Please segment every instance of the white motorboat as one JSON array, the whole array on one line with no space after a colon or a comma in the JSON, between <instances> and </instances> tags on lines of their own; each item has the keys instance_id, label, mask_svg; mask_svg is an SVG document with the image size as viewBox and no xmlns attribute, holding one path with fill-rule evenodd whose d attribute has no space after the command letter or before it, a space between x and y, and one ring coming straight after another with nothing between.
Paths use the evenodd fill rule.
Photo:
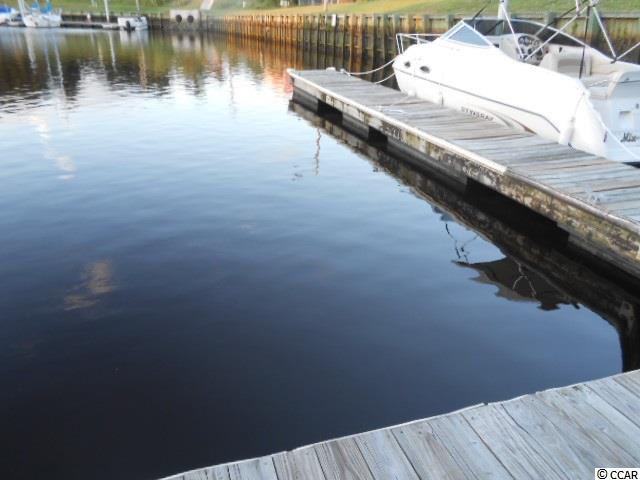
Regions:
<instances>
[{"instance_id":1,"label":"white motorboat","mask_svg":"<svg viewBox=\"0 0 640 480\"><path fill-rule=\"evenodd\" d=\"M41 8L37 0L29 7L26 7L24 0L19 0L20 9L22 21L27 28L56 28L61 26L62 19L61 14L61 10L54 10L49 0L47 0L45 7Z\"/></svg>"},{"instance_id":2,"label":"white motorboat","mask_svg":"<svg viewBox=\"0 0 640 480\"><path fill-rule=\"evenodd\" d=\"M499 15L495 17L475 17L461 21L447 32L436 38L422 35L398 34L399 55L392 63L399 87L403 92L456 109L470 115L538 134L543 137L588 153L623 162L636 162L640 160L640 65L622 61L638 44L621 54L616 53L597 10L598 0L576 1L575 13L560 29L530 21L510 18L505 0L501 0ZM611 53L607 55L564 32L572 23L584 16L599 24ZM407 38L412 45L404 49Z\"/></svg>"},{"instance_id":3,"label":"white motorboat","mask_svg":"<svg viewBox=\"0 0 640 480\"><path fill-rule=\"evenodd\" d=\"M19 16L19 12L15 9L9 6L5 5L0 5L0 25L7 25L11 23L16 21Z\"/></svg>"},{"instance_id":4,"label":"white motorboat","mask_svg":"<svg viewBox=\"0 0 640 480\"><path fill-rule=\"evenodd\" d=\"M118 17L117 22L120 29L129 31L136 30L134 31L147 30L148 28L148 22L145 16L136 15L134 16Z\"/></svg>"}]
</instances>

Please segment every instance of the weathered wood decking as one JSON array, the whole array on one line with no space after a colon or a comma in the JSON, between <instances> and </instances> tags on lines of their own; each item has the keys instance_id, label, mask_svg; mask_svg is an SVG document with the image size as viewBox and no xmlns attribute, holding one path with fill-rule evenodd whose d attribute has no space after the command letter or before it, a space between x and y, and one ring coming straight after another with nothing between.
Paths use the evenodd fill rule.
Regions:
<instances>
[{"instance_id":1,"label":"weathered wood decking","mask_svg":"<svg viewBox=\"0 0 640 480\"><path fill-rule=\"evenodd\" d=\"M607 466L640 467L640 370L594 381L528 395L508 401L471 407L457 412L325 442L255 459L200 469L169 477L173 480L303 480L327 480L364 479L373 480L464 479L564 479L593 478L594 468Z\"/></svg>"},{"instance_id":2,"label":"weathered wood decking","mask_svg":"<svg viewBox=\"0 0 640 480\"><path fill-rule=\"evenodd\" d=\"M640 169L583 153L536 136L469 116L404 94L398 91L330 70L289 71L294 85L293 100L317 111L329 110L341 113L344 126L376 139L385 139L390 146L415 157L432 167L463 182L471 179L491 188L554 221L561 228L569 233L572 241L603 259L635 275L640 277Z\"/></svg>"}]
</instances>

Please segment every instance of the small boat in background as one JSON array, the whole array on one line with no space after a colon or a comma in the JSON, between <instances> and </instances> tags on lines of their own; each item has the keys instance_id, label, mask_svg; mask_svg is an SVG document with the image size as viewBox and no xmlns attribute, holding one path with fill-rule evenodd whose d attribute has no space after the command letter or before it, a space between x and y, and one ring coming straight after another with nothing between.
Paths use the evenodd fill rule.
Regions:
<instances>
[{"instance_id":1,"label":"small boat in background","mask_svg":"<svg viewBox=\"0 0 640 480\"><path fill-rule=\"evenodd\" d=\"M148 30L148 25L147 18L139 15L129 16L118 17L118 25L120 29L128 31L133 31Z\"/></svg>"},{"instance_id":2,"label":"small boat in background","mask_svg":"<svg viewBox=\"0 0 640 480\"><path fill-rule=\"evenodd\" d=\"M11 23L16 21L19 17L19 12L14 8L7 5L0 5L0 25L8 25Z\"/></svg>"},{"instance_id":3,"label":"small boat in background","mask_svg":"<svg viewBox=\"0 0 640 480\"><path fill-rule=\"evenodd\" d=\"M28 9L23 0L19 0L20 11L24 25L29 28L56 28L61 26L62 18L60 9L54 10L51 4L50 0L47 0L45 6L41 8L38 0L33 3Z\"/></svg>"},{"instance_id":4,"label":"small boat in background","mask_svg":"<svg viewBox=\"0 0 640 480\"><path fill-rule=\"evenodd\" d=\"M139 31L148 29L148 22L146 17L140 15L140 4L139 0L136 0L136 15L124 16L118 17L118 27L123 30L130 31Z\"/></svg>"}]
</instances>

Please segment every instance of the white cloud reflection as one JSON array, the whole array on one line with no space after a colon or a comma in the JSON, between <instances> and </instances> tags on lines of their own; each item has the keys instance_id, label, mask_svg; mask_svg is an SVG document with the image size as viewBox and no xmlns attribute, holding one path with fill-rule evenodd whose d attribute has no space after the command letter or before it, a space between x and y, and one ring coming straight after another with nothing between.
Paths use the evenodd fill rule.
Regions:
<instances>
[{"instance_id":1,"label":"white cloud reflection","mask_svg":"<svg viewBox=\"0 0 640 480\"><path fill-rule=\"evenodd\" d=\"M101 297L113 291L115 287L113 283L113 270L110 260L99 260L88 265L83 274L80 283L71 290L64 298L64 310L73 310L93 307L100 301Z\"/></svg>"}]
</instances>

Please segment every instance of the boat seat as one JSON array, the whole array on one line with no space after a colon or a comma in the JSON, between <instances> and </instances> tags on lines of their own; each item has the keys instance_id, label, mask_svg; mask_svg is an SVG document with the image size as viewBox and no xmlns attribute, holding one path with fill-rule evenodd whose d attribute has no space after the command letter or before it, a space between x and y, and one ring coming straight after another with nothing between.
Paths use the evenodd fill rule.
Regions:
<instances>
[{"instance_id":1,"label":"boat seat","mask_svg":"<svg viewBox=\"0 0 640 480\"><path fill-rule=\"evenodd\" d=\"M637 84L640 83L640 70L636 71L630 71L620 70L605 74L600 74L582 78L581 80L590 93L592 98L606 100L614 97L621 98L632 99L634 104L636 103L640 89Z\"/></svg>"},{"instance_id":2,"label":"boat seat","mask_svg":"<svg viewBox=\"0 0 640 480\"><path fill-rule=\"evenodd\" d=\"M607 99L610 93L610 87L613 80L611 74L606 75L592 75L587 77L583 77L581 80L590 93L592 98L603 99Z\"/></svg>"},{"instance_id":3,"label":"boat seat","mask_svg":"<svg viewBox=\"0 0 640 480\"><path fill-rule=\"evenodd\" d=\"M583 51L581 47L572 47L555 45L551 45L548 52L544 56L540 64L540 67L574 77L579 77L581 65L583 61ZM590 76L592 67L591 63L591 59L588 53L584 56L584 62L581 73L585 76Z\"/></svg>"}]
</instances>

